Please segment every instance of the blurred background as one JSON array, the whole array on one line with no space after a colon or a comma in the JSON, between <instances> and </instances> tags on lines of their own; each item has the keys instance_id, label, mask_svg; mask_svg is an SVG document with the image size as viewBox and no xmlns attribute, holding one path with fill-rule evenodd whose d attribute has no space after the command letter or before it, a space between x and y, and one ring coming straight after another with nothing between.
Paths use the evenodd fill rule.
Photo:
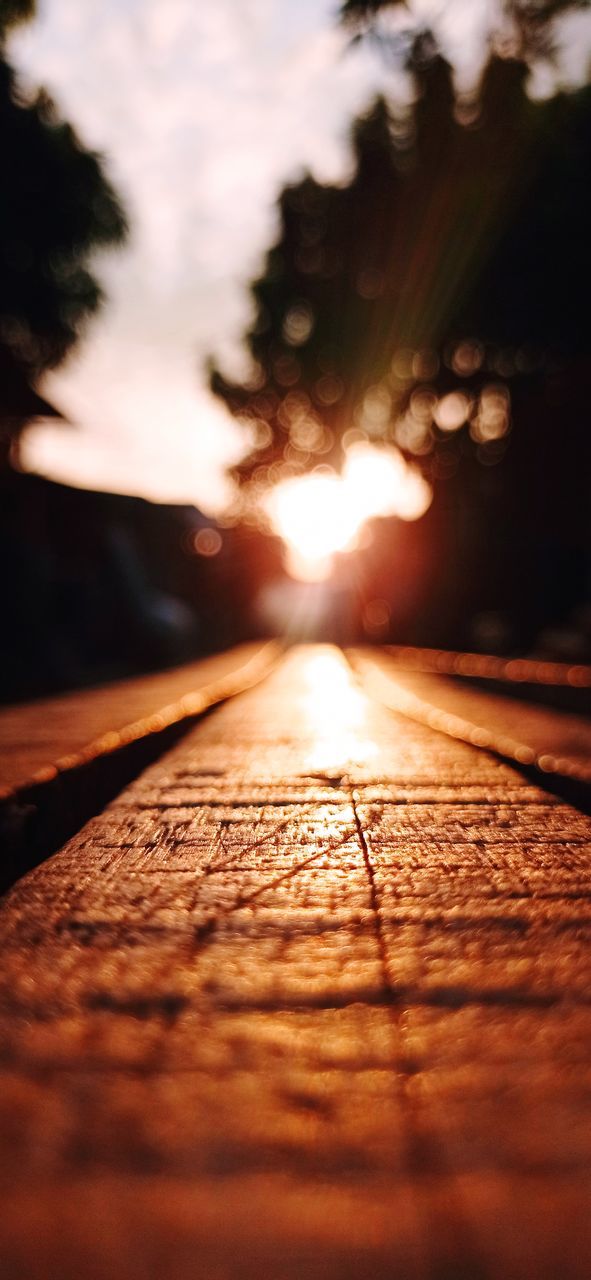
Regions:
<instances>
[{"instance_id":1,"label":"blurred background","mask_svg":"<svg viewBox=\"0 0 591 1280\"><path fill-rule=\"evenodd\" d=\"M591 658L590 347L591 12L587 0L317 0L219 0L215 8L184 0L79 0L0 0L0 570L2 581L0 692L5 702L166 667L258 635L419 645L582 661Z\"/></svg>"}]
</instances>

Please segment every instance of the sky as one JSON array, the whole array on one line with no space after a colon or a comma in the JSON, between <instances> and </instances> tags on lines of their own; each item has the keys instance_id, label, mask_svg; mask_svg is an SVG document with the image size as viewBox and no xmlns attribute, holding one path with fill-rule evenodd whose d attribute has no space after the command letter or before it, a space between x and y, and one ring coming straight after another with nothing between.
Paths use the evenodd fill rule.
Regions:
<instances>
[{"instance_id":1,"label":"sky","mask_svg":"<svg viewBox=\"0 0 591 1280\"><path fill-rule=\"evenodd\" d=\"M97 258L93 265L109 300L72 357L40 387L78 428L72 431L50 424L29 434L25 452L28 465L72 483L139 494L159 500L196 503L209 513L220 512L231 493L224 469L245 450L238 426L207 390L202 365L210 353L233 375L246 368L240 339L251 318L247 282L258 273L276 232L274 203L281 186L309 169L322 181L345 181L351 164L346 135L352 119L380 89L403 93L402 81L367 44L354 48L335 20L335 0L103 0L38 0L38 19L12 36L9 55L26 85L45 85L86 146L104 153L108 173L125 202L132 228L127 248ZM489 0L414 0L414 10L436 21L444 46L466 80L473 74L491 8Z\"/></svg>"}]
</instances>

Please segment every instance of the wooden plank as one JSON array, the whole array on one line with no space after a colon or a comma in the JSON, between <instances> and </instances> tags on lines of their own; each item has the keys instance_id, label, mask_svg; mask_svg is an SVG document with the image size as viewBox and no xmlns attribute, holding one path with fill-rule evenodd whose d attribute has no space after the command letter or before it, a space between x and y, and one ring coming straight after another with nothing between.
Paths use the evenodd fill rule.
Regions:
<instances>
[{"instance_id":1,"label":"wooden plank","mask_svg":"<svg viewBox=\"0 0 591 1280\"><path fill-rule=\"evenodd\" d=\"M232 649L168 671L104 685L99 687L0 708L0 800L20 789L51 779L63 768L73 767L89 756L109 748L107 735L118 734L141 721L149 721L164 709L178 708L178 714L188 714L179 703L204 687L234 674L251 662L266 647L260 642L239 645Z\"/></svg>"},{"instance_id":2,"label":"wooden plank","mask_svg":"<svg viewBox=\"0 0 591 1280\"><path fill-rule=\"evenodd\" d=\"M192 722L213 706L253 686L270 671L283 650L277 642L244 646L163 676L118 685L52 701L6 711L4 725L5 761L13 755L12 777L21 778L20 784L7 786L0 793L0 893L5 891L17 878L55 851L134 777L182 736ZM39 760L41 751L47 762L31 776L26 774ZM176 698L165 704L165 696Z\"/></svg>"},{"instance_id":3,"label":"wooden plank","mask_svg":"<svg viewBox=\"0 0 591 1280\"><path fill-rule=\"evenodd\" d=\"M456 1280L586 1280L591 1268L589 1050L591 822L482 751L390 713L362 693L338 650L314 647L290 652L265 683L215 711L52 858L15 886L1 910L2 980L0 995L1 1272L3 1280L124 1276L130 1280L254 1280L333 1280L452 1277Z\"/></svg>"},{"instance_id":4,"label":"wooden plank","mask_svg":"<svg viewBox=\"0 0 591 1280\"><path fill-rule=\"evenodd\" d=\"M535 767L543 774L556 774L588 786L591 782L591 722L582 715L568 714L521 702L496 692L483 692L439 675L402 669L388 652L365 647L348 651L350 659L373 693L391 707L412 718L459 738L497 752L518 764Z\"/></svg>"}]
</instances>

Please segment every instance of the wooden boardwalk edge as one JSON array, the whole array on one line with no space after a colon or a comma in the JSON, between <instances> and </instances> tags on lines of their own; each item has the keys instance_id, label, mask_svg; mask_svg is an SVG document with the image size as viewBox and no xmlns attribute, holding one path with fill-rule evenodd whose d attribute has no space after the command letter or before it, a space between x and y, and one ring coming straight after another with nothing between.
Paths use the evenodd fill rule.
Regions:
<instances>
[{"instance_id":1,"label":"wooden boardwalk edge","mask_svg":"<svg viewBox=\"0 0 591 1280\"><path fill-rule=\"evenodd\" d=\"M0 1045L0 1274L4 1280L401 1280L585 1280L591 1275L591 1117L588 1070L591 1035L591 822L489 751L394 711L367 693L334 646L295 646L256 687L219 705L62 848L17 884L0 905ZM506 711L490 699L487 727L502 736ZM557 720L557 749L567 745ZM455 714L468 717L463 695Z\"/></svg>"},{"instance_id":2,"label":"wooden boardwalk edge","mask_svg":"<svg viewBox=\"0 0 591 1280\"><path fill-rule=\"evenodd\" d=\"M285 649L279 642L268 641L243 665L195 690L190 690L179 700L154 710L151 714L110 731L37 773L23 784L0 792L0 894L4 893L24 874L54 853L140 773L179 741L201 716L222 703L255 686L271 672Z\"/></svg>"},{"instance_id":3,"label":"wooden boardwalk edge","mask_svg":"<svg viewBox=\"0 0 591 1280\"><path fill-rule=\"evenodd\" d=\"M547 722L547 737L541 750L539 742L521 741L523 734L518 728L518 739L498 730L491 731L482 710L466 719L466 712L449 714L450 691L458 708L462 708L463 687L448 685L447 698L439 686L437 675L427 697L423 693L418 696L411 680L389 663L387 651L379 655L367 648L347 648L345 656L354 673L370 696L392 711L439 733L486 751L507 764L534 786L538 786L587 815L591 815L591 758L582 759L572 758L555 747L554 736L560 717L559 713L542 711ZM514 703L514 714L518 727L520 716L519 707Z\"/></svg>"}]
</instances>

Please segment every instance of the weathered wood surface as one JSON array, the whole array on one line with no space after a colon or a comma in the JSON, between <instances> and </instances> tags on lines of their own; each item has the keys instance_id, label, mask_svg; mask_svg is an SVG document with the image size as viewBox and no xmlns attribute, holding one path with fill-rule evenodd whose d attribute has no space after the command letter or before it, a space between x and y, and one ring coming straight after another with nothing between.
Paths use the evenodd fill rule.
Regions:
<instances>
[{"instance_id":1,"label":"weathered wood surface","mask_svg":"<svg viewBox=\"0 0 591 1280\"><path fill-rule=\"evenodd\" d=\"M121 730L141 720L146 721L145 732L150 732L148 721L165 708L171 710L187 696L209 684L226 678L251 662L264 647L260 642L242 644L228 651L168 671L113 683L94 688L0 708L0 798L30 784L50 779L59 768L75 766L88 747L94 755L101 750L101 740L107 739L106 747ZM178 715L184 710L179 705Z\"/></svg>"},{"instance_id":2,"label":"weathered wood surface","mask_svg":"<svg viewBox=\"0 0 591 1280\"><path fill-rule=\"evenodd\" d=\"M483 692L439 675L402 669L387 651L367 647L349 651L351 660L377 697L383 694L386 701L421 719L462 736L462 722L466 738L475 738L470 729L478 729L476 740L525 765L537 765L542 773L555 773L578 780L587 785L591 782L591 721L582 715L562 712L524 703L496 692Z\"/></svg>"},{"instance_id":3,"label":"weathered wood surface","mask_svg":"<svg viewBox=\"0 0 591 1280\"><path fill-rule=\"evenodd\" d=\"M558 1280L586 1280L591 1272L591 1119L589 1065L591 1038L591 822L483 752L386 711L361 693L338 650L293 650L265 683L215 711L60 852L14 887L2 908L0 1270L3 1280L255 1280Z\"/></svg>"}]
</instances>

